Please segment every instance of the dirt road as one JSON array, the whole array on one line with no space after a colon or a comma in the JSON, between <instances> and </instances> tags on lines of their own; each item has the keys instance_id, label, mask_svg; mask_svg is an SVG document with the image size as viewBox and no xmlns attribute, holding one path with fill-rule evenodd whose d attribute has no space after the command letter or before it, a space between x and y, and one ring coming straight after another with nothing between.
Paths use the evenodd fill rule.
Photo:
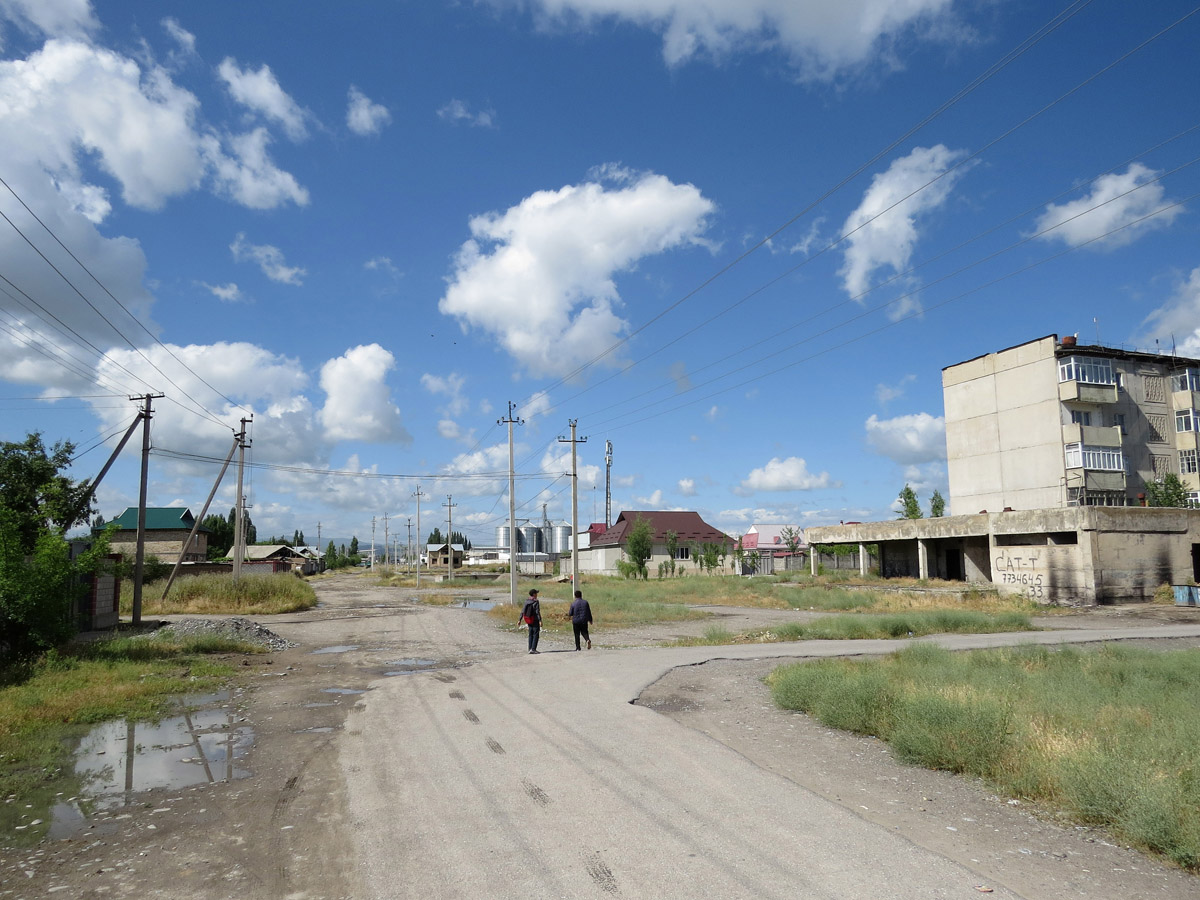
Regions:
<instances>
[{"instance_id":1,"label":"dirt road","mask_svg":"<svg viewBox=\"0 0 1200 900\"><path fill-rule=\"evenodd\" d=\"M476 862L484 847L513 849L530 842L532 857L557 858L559 845L620 826L601 820L601 796L576 805L521 772L512 750L523 740L500 721L472 723L500 672L561 684L583 653L524 657L524 635L499 631L477 610L414 605L411 590L380 588L361 576L340 576L320 583L321 607L310 612L262 621L298 647L245 661L247 689L233 702L254 732L253 746L243 761L252 777L227 783L152 791L83 824L74 835L29 849L0 851L0 897L88 897L139 896L183 898L351 898L412 896L419 879L422 896L506 896L497 885L433 888L441 882L429 846L448 867L457 855ZM896 765L881 744L829 731L773 707L759 678L776 662L723 660L679 667L629 698L660 714L645 720L659 741L678 741L684 757L706 757L760 772L774 785L764 797L792 795L840 817L845 829L938 861L955 889L923 896L973 896L977 887L992 887L998 897L1195 897L1198 882L1088 831L1054 826L962 779ZM531 836L492 830L495 823L480 819L467 833L414 833L414 822L465 821L451 810L414 809L402 802L405 785L465 769L445 754L463 752L450 731L441 735L442 759L408 758L407 769L386 760L388 753L418 744L411 725L450 722L479 744L490 769L471 769L481 798L505 785L547 828ZM564 861L563 879L521 886L521 896L698 896L701 884L667 893L636 877L640 864L598 848L577 851L578 880ZM748 845L708 849L728 856L733 896L771 895L781 884L796 884L785 867L761 883L740 870L735 857L758 852L752 834ZM600 622L594 654L647 645L709 624L672 625L633 635L606 632ZM724 610L730 629L774 622L795 612ZM446 710L401 716L405 704L436 696ZM1141 620L1111 613L1070 622L1084 627ZM415 796L452 798L462 784L448 781ZM687 814L664 815L660 827L687 831ZM543 640L543 651L568 650L568 637ZM398 793L363 797L382 780ZM476 597L489 593L477 588L455 593ZM610 832L611 847L625 846ZM683 844L700 838L681 833Z\"/></svg>"}]
</instances>

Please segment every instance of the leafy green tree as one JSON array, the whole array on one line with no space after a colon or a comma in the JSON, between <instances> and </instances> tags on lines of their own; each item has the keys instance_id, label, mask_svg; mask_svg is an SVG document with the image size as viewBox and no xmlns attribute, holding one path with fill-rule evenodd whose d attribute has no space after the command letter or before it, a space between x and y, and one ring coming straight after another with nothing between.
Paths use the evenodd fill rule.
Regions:
<instances>
[{"instance_id":1,"label":"leafy green tree","mask_svg":"<svg viewBox=\"0 0 1200 900\"><path fill-rule=\"evenodd\" d=\"M334 542L330 540L325 552L325 563L327 568L337 568L338 554Z\"/></svg>"},{"instance_id":2,"label":"leafy green tree","mask_svg":"<svg viewBox=\"0 0 1200 900\"><path fill-rule=\"evenodd\" d=\"M1146 490L1147 504L1152 507L1189 507L1191 504L1187 496L1187 490L1179 476L1173 473L1168 473L1163 476L1146 484Z\"/></svg>"},{"instance_id":3,"label":"leafy green tree","mask_svg":"<svg viewBox=\"0 0 1200 900\"><path fill-rule=\"evenodd\" d=\"M898 518L911 519L919 519L924 518L915 492L907 482L899 495L899 499L901 506L901 514Z\"/></svg>"},{"instance_id":4,"label":"leafy green tree","mask_svg":"<svg viewBox=\"0 0 1200 900\"><path fill-rule=\"evenodd\" d=\"M649 578L646 564L653 552L653 531L650 521L639 515L629 530L627 537L625 552L635 569L638 576L644 579Z\"/></svg>"},{"instance_id":5,"label":"leafy green tree","mask_svg":"<svg viewBox=\"0 0 1200 900\"><path fill-rule=\"evenodd\" d=\"M931 497L930 504L930 516L933 518L943 517L945 513L945 501L938 489L935 489Z\"/></svg>"},{"instance_id":6,"label":"leafy green tree","mask_svg":"<svg viewBox=\"0 0 1200 900\"><path fill-rule=\"evenodd\" d=\"M786 526L781 532L781 536L789 554L793 556L797 555L803 542L803 534L799 529L792 526Z\"/></svg>"},{"instance_id":7,"label":"leafy green tree","mask_svg":"<svg viewBox=\"0 0 1200 900\"><path fill-rule=\"evenodd\" d=\"M350 556L354 557L354 561L358 563L358 538L352 535L350 538Z\"/></svg>"},{"instance_id":8,"label":"leafy green tree","mask_svg":"<svg viewBox=\"0 0 1200 900\"><path fill-rule=\"evenodd\" d=\"M442 534L439 527L435 527L430 533L428 537L427 544L441 544L446 543L446 539Z\"/></svg>"},{"instance_id":9,"label":"leafy green tree","mask_svg":"<svg viewBox=\"0 0 1200 900\"><path fill-rule=\"evenodd\" d=\"M200 524L209 531L207 559L220 559L229 555L233 545L234 523L218 513L206 515Z\"/></svg>"},{"instance_id":10,"label":"leafy green tree","mask_svg":"<svg viewBox=\"0 0 1200 900\"><path fill-rule=\"evenodd\" d=\"M107 548L107 535L103 533L93 540L92 549L72 561L65 531L90 517L90 483L76 481L59 473L69 465L74 446L68 442L55 444L48 454L39 434L34 433L21 443L0 442L0 662L27 661L74 635L77 626L71 615L73 603L87 590L82 577L100 571Z\"/></svg>"},{"instance_id":11,"label":"leafy green tree","mask_svg":"<svg viewBox=\"0 0 1200 900\"><path fill-rule=\"evenodd\" d=\"M87 521L91 514L91 486L89 481L77 482L59 472L69 466L75 447L71 442L56 442L47 453L40 434L35 432L28 435L24 442L0 442L0 505L12 513L7 527L15 530L16 537L25 553L32 554L40 538L48 529L65 534L75 524Z\"/></svg>"},{"instance_id":12,"label":"leafy green tree","mask_svg":"<svg viewBox=\"0 0 1200 900\"><path fill-rule=\"evenodd\" d=\"M666 569L670 575L674 575L676 571L676 559L678 547L678 533L672 529L666 532L666 545L668 557Z\"/></svg>"}]
</instances>

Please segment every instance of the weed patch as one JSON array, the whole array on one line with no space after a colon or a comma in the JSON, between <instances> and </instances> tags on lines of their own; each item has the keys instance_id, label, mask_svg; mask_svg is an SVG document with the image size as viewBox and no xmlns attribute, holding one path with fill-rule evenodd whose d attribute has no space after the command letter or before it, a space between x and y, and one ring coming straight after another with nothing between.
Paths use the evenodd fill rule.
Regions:
<instances>
[{"instance_id":1,"label":"weed patch","mask_svg":"<svg viewBox=\"0 0 1200 900\"><path fill-rule=\"evenodd\" d=\"M932 645L918 645L881 660L807 662L780 667L768 679L777 705L804 711L828 725L878 737L889 742L900 759L921 765L982 777L1006 795L1053 804L1080 822L1106 827L1123 840L1159 854L1192 871L1200 871L1200 711L1193 700L1200 673L1200 651L1155 652L1116 646L1087 650L1026 647L955 654Z\"/></svg>"}]
</instances>

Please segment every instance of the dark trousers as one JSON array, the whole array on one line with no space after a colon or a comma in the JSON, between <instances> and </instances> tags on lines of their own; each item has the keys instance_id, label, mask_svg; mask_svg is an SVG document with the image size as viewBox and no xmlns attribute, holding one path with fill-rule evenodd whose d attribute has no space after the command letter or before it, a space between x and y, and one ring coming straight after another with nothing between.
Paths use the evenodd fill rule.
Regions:
<instances>
[{"instance_id":1,"label":"dark trousers","mask_svg":"<svg viewBox=\"0 0 1200 900\"><path fill-rule=\"evenodd\" d=\"M581 636L584 641L590 642L590 638L588 628L588 622L578 623L572 622L573 628L576 650L581 650Z\"/></svg>"},{"instance_id":2,"label":"dark trousers","mask_svg":"<svg viewBox=\"0 0 1200 900\"><path fill-rule=\"evenodd\" d=\"M530 625L528 628L528 649L532 651L537 649L540 633L540 625Z\"/></svg>"}]
</instances>

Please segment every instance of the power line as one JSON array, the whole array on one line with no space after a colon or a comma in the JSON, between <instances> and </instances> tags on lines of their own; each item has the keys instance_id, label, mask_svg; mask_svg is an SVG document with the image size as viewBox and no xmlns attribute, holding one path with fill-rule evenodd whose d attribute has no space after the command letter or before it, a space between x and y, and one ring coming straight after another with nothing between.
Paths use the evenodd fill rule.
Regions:
<instances>
[{"instance_id":1,"label":"power line","mask_svg":"<svg viewBox=\"0 0 1200 900\"><path fill-rule=\"evenodd\" d=\"M1069 254L1157 216L1168 210L1179 207L1200 197L1200 192L1180 200L1163 206L1149 213L1086 241L1018 268L987 282L978 285L940 302L900 317L895 320L799 359L733 385L728 386L704 396L640 419L618 425L610 424L614 419L599 423L597 427L607 427L611 430L618 430L705 401L777 374L826 354L843 348L885 330L956 302L980 291ZM895 302L896 298L824 331L822 335L883 309ZM630 415L650 408L658 404L650 404L626 414Z\"/></svg>"},{"instance_id":2,"label":"power line","mask_svg":"<svg viewBox=\"0 0 1200 900\"><path fill-rule=\"evenodd\" d=\"M914 125L800 210L785 222L637 328L570 372L554 381L543 390L547 391L572 380L628 342L634 337L703 290L763 247L892 151L973 92L1088 6L1093 0L1075 0L989 67Z\"/></svg>"},{"instance_id":3,"label":"power line","mask_svg":"<svg viewBox=\"0 0 1200 900\"><path fill-rule=\"evenodd\" d=\"M33 242L1 209L0 215L59 277L119 336L149 365L201 410L223 426L207 408L176 383L137 347L132 340L95 305ZM130 318L156 343L164 349L174 360L216 394L222 397L235 407L241 408L237 403L216 389L181 360L117 299L89 268L70 250L4 179L0 176L0 182L51 237L92 279L113 301Z\"/></svg>"}]
</instances>

